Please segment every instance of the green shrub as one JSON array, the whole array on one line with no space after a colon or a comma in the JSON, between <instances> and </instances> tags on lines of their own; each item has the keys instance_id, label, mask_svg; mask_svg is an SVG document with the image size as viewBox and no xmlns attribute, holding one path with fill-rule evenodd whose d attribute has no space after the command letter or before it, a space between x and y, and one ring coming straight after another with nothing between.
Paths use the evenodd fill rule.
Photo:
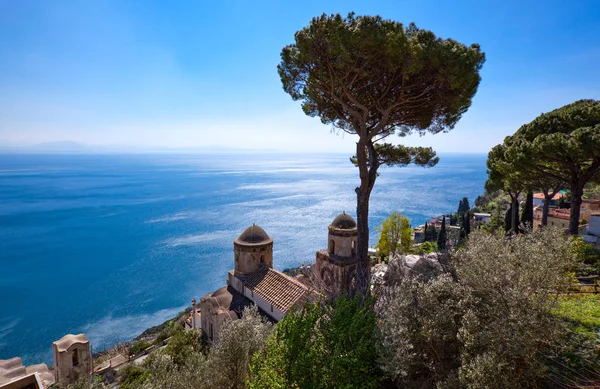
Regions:
<instances>
[{"instance_id":1,"label":"green shrub","mask_svg":"<svg viewBox=\"0 0 600 389\"><path fill-rule=\"evenodd\" d=\"M150 372L140 367L136 366L132 364L129 364L119 370L120 383L119 386L120 389L138 389L142 388L143 384L150 378L151 374Z\"/></svg>"},{"instance_id":2,"label":"green shrub","mask_svg":"<svg viewBox=\"0 0 600 389\"><path fill-rule=\"evenodd\" d=\"M130 347L128 351L130 355L137 355L141 353L147 348L153 345L149 342L142 341L137 343Z\"/></svg>"}]
</instances>

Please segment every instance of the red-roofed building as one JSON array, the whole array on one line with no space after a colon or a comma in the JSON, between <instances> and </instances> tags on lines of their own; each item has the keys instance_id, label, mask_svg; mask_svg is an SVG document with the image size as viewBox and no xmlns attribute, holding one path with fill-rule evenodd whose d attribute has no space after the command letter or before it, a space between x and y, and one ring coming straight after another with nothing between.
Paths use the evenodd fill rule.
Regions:
<instances>
[{"instance_id":1,"label":"red-roofed building","mask_svg":"<svg viewBox=\"0 0 600 389\"><path fill-rule=\"evenodd\" d=\"M534 206L543 206L544 201L545 197L543 193L535 193L533 198ZM557 207L560 202L560 201L564 196L563 194L559 192L551 199L549 203L550 207Z\"/></svg>"}]
</instances>

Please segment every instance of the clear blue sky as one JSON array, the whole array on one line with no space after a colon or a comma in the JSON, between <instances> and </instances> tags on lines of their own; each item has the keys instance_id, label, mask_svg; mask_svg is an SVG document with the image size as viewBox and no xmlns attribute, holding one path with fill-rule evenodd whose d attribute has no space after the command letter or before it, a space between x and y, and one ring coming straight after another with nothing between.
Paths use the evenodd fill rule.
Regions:
<instances>
[{"instance_id":1,"label":"clear blue sky","mask_svg":"<svg viewBox=\"0 0 600 389\"><path fill-rule=\"evenodd\" d=\"M220 145L248 148L308 151L354 151L353 136L336 136L316 119L305 117L298 102L294 102L282 89L276 69L281 48L293 41L294 32L308 24L312 17L324 13L376 14L405 23L415 22L418 26L466 44L479 43L487 57L479 90L469 111L451 133L423 137L393 138L394 142L432 146L439 151L487 152L492 146L541 113L582 98L600 99L600 0L555 1L424 1L201 1L56 1L2 0L0 10L0 145L16 145L68 140L97 145L135 145L141 147L174 147Z\"/></svg>"}]
</instances>

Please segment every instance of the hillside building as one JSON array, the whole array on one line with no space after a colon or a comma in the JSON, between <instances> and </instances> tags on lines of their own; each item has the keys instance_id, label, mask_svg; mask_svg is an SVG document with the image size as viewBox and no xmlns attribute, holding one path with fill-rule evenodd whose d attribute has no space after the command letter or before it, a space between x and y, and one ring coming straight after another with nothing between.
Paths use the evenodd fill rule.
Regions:
<instances>
[{"instance_id":1,"label":"hillside building","mask_svg":"<svg viewBox=\"0 0 600 389\"><path fill-rule=\"evenodd\" d=\"M59 340L52 343L54 359L54 371L55 381L61 385L66 386L77 381L81 377L89 378L92 372L92 365L91 346L85 334L80 334L76 335L68 334Z\"/></svg>"},{"instance_id":2,"label":"hillside building","mask_svg":"<svg viewBox=\"0 0 600 389\"><path fill-rule=\"evenodd\" d=\"M32 388L43 388L49 386L55 382L54 376L46 364L43 363L29 366L24 366L20 357L15 357L13 358L4 360L0 360L0 389L7 389Z\"/></svg>"},{"instance_id":3,"label":"hillside building","mask_svg":"<svg viewBox=\"0 0 600 389\"><path fill-rule=\"evenodd\" d=\"M328 248L317 252L313 272L314 287L310 287L295 278L273 269L273 240L259 225L252 225L233 241L234 255L234 269L228 272L226 279L226 285L202 298L198 307L195 300L192 301L192 312L186 322L187 328L200 328L211 343L218 340L220 330L227 321L240 319L244 308L256 305L264 316L274 322L281 320L291 309L302 306L307 300L314 300L319 291L331 297L343 294L352 294L356 287L356 274L358 262L356 255L357 233L356 221L350 216L342 212L328 227Z\"/></svg>"}]
</instances>

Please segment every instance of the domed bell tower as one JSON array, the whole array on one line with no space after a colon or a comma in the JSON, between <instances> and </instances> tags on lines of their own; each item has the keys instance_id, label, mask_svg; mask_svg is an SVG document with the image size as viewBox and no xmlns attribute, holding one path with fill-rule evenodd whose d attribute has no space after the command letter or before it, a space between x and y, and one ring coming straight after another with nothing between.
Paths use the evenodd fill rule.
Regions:
<instances>
[{"instance_id":1,"label":"domed bell tower","mask_svg":"<svg viewBox=\"0 0 600 389\"><path fill-rule=\"evenodd\" d=\"M354 219L349 215L344 212L336 217L329 226L328 241L328 249L317 252L315 266L315 278L318 283L319 289L331 296L348 295L354 295L356 288L356 274L358 262L356 254L357 236L357 225Z\"/></svg>"},{"instance_id":2,"label":"domed bell tower","mask_svg":"<svg viewBox=\"0 0 600 389\"><path fill-rule=\"evenodd\" d=\"M259 226L254 224L245 230L239 237L234 240L234 273L236 277L243 278L259 270L261 266L266 266L272 269L273 257L273 239Z\"/></svg>"}]
</instances>

